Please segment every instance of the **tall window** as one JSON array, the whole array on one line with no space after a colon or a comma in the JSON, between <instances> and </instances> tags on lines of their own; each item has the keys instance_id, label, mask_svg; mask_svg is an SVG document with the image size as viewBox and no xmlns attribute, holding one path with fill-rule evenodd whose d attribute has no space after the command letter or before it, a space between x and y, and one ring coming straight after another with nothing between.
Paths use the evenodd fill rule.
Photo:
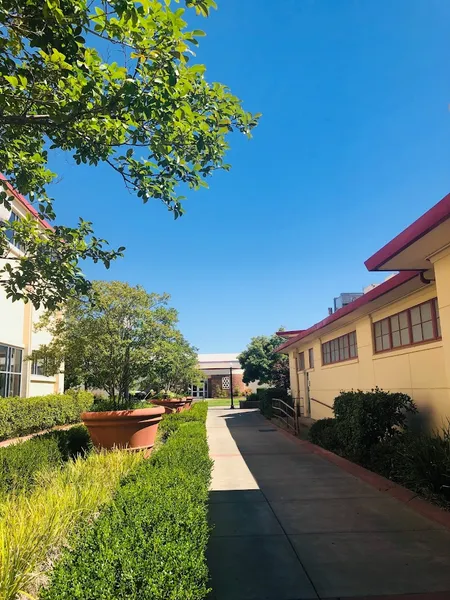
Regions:
<instances>
[{"instance_id":1,"label":"tall window","mask_svg":"<svg viewBox=\"0 0 450 600\"><path fill-rule=\"evenodd\" d=\"M334 339L322 344L322 350L323 364L325 365L344 361L358 357L357 349L356 332L355 331Z\"/></svg>"},{"instance_id":2,"label":"tall window","mask_svg":"<svg viewBox=\"0 0 450 600\"><path fill-rule=\"evenodd\" d=\"M297 369L298 371L302 371L305 370L305 356L304 352L302 352L297 355Z\"/></svg>"},{"instance_id":3,"label":"tall window","mask_svg":"<svg viewBox=\"0 0 450 600\"><path fill-rule=\"evenodd\" d=\"M4 345L0 345L0 397L20 396L21 384L22 360L22 350L17 348Z\"/></svg>"},{"instance_id":4,"label":"tall window","mask_svg":"<svg viewBox=\"0 0 450 600\"><path fill-rule=\"evenodd\" d=\"M14 247L20 249L18 250L24 251L24 247L21 243L17 241L14 230L8 229L5 233L6 236L9 241ZM12 223L16 221L20 220L20 217L13 211L12 210L9 218L9 222Z\"/></svg>"},{"instance_id":5,"label":"tall window","mask_svg":"<svg viewBox=\"0 0 450 600\"><path fill-rule=\"evenodd\" d=\"M45 365L43 360L34 360L32 363L32 369L31 371L32 375L36 375L43 376L45 375Z\"/></svg>"},{"instance_id":6,"label":"tall window","mask_svg":"<svg viewBox=\"0 0 450 600\"><path fill-rule=\"evenodd\" d=\"M314 368L314 352L313 348L310 348L308 351L309 363L309 367L310 369Z\"/></svg>"},{"instance_id":7,"label":"tall window","mask_svg":"<svg viewBox=\"0 0 450 600\"><path fill-rule=\"evenodd\" d=\"M437 298L433 299L381 320L374 323L375 352L381 352L401 347L439 339L441 335L440 322Z\"/></svg>"}]
</instances>

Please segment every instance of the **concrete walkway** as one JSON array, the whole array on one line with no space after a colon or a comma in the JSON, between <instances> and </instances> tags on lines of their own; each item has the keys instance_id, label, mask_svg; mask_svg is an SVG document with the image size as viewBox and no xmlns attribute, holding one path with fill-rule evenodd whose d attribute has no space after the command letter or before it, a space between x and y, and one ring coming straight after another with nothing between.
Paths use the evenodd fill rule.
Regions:
<instances>
[{"instance_id":1,"label":"concrete walkway","mask_svg":"<svg viewBox=\"0 0 450 600\"><path fill-rule=\"evenodd\" d=\"M309 453L293 440L284 435L256 411L209 408L207 425L210 453L215 462L210 500L210 517L213 530L208 550L208 558L213 590L210 598L218 600L295 600L356 598L414 600L450 600L450 532L349 474L319 456Z\"/></svg>"}]
</instances>

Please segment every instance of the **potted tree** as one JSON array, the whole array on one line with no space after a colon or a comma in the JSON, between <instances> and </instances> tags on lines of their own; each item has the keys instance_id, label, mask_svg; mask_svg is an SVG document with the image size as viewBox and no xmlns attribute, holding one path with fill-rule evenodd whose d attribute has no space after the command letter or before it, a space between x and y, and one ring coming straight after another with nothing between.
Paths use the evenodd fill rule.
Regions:
<instances>
[{"instance_id":1,"label":"potted tree","mask_svg":"<svg viewBox=\"0 0 450 600\"><path fill-rule=\"evenodd\" d=\"M93 301L85 298L71 300L66 306L63 319L58 320L50 315L45 317L42 324L53 333L53 342L33 354L35 358L52 352L64 359L66 376L72 384L105 391L108 399L96 401L92 411L82 413L81 417L89 432L95 445L103 448L122 447L152 450L158 426L165 411L164 406L150 406L144 401L133 398L130 393L131 386L135 383L155 378L171 356L176 355L178 351L172 347L182 344L184 352L196 357L196 353L176 328L178 317L176 311L168 306L169 295L149 294L140 286L133 287L125 283L117 282L93 282Z\"/></svg>"}]
</instances>

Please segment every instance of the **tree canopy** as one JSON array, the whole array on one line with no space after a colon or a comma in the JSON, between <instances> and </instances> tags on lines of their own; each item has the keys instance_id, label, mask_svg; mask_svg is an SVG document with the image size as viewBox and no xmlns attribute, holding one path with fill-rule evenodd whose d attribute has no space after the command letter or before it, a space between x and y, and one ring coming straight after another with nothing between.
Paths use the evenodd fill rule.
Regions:
<instances>
[{"instance_id":1,"label":"tree canopy","mask_svg":"<svg viewBox=\"0 0 450 600\"><path fill-rule=\"evenodd\" d=\"M55 220L53 202L47 188L56 176L49 166L53 152L59 150L69 153L77 164L107 164L130 191L146 202L150 199L161 200L176 218L183 214L183 191L207 186L204 179L217 169L226 169L227 134L235 129L249 136L259 117L244 111L238 98L224 85L205 81L205 66L195 61L195 50L204 31L189 28L184 14L191 9L203 17L216 6L214 0L185 0L183 7L175 0L0 0L0 169L7 181L0 180L0 204L10 208L8 184L30 199L43 219ZM91 224L82 220L77 228L58 226L42 235L32 218L21 223L3 222L0 226L0 256L5 253L7 229L13 229L16 238L26 250L26 256L17 261L0 261L0 278L9 296L53 308L68 297L86 293L90 288L79 266L80 259L92 259L108 265L125 249L109 250L104 240L93 237Z\"/></svg>"},{"instance_id":2,"label":"tree canopy","mask_svg":"<svg viewBox=\"0 0 450 600\"><path fill-rule=\"evenodd\" d=\"M84 299L72 299L67 305L62 315L47 313L41 321L40 327L45 327L53 336L52 341L31 354L31 358L41 361L46 375L57 373L64 360L67 383L71 386L83 384L87 388L97 388L105 390L117 406L125 405L128 399L130 386L143 383L157 391L166 390L185 394L189 384L197 375L197 352L184 338L176 326L178 319L177 310L168 306L169 296L165 294L148 293L140 286L132 287L126 283L115 281L109 282L95 281L93 285L95 303Z\"/></svg>"},{"instance_id":3,"label":"tree canopy","mask_svg":"<svg viewBox=\"0 0 450 600\"><path fill-rule=\"evenodd\" d=\"M268 384L278 388L289 389L289 360L286 355L274 352L277 347L281 345L283 339L275 334L271 336L262 336L253 337L245 350L238 356L241 366L244 370L243 381L247 384L254 381L258 381L263 384Z\"/></svg>"}]
</instances>

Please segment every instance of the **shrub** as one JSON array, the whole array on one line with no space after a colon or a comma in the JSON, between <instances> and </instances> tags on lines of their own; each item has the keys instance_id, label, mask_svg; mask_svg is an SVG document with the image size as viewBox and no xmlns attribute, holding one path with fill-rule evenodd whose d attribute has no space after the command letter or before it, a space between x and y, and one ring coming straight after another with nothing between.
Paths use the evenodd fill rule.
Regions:
<instances>
[{"instance_id":1,"label":"shrub","mask_svg":"<svg viewBox=\"0 0 450 600\"><path fill-rule=\"evenodd\" d=\"M10 398L0 398L0 440L21 436L51 428L55 426L80 422L80 414L90 408L94 399L90 393L81 391L70 391L65 394L56 394L27 398L14 397Z\"/></svg>"},{"instance_id":2,"label":"shrub","mask_svg":"<svg viewBox=\"0 0 450 600\"><path fill-rule=\"evenodd\" d=\"M217 398L228 398L230 395L229 390L224 389L217 387L215 390L214 397Z\"/></svg>"},{"instance_id":3,"label":"shrub","mask_svg":"<svg viewBox=\"0 0 450 600\"><path fill-rule=\"evenodd\" d=\"M246 396L246 400L252 402L260 401L259 400L259 395L256 393L250 393Z\"/></svg>"},{"instance_id":4,"label":"shrub","mask_svg":"<svg viewBox=\"0 0 450 600\"><path fill-rule=\"evenodd\" d=\"M67 430L54 431L47 434L41 435L24 442L15 444L4 448L0 448L0 497L7 493L14 492L26 491L32 488L36 479L36 475L39 471L59 468L64 462L85 452L91 447L88 431L84 426L77 426Z\"/></svg>"},{"instance_id":5,"label":"shrub","mask_svg":"<svg viewBox=\"0 0 450 600\"><path fill-rule=\"evenodd\" d=\"M406 426L407 415L417 412L413 401L408 395L400 393L390 393L377 388L369 392L355 391L343 392L335 399L334 408L338 440L345 453L350 459L362 462L367 460L372 447L379 442L395 435Z\"/></svg>"},{"instance_id":6,"label":"shrub","mask_svg":"<svg viewBox=\"0 0 450 600\"><path fill-rule=\"evenodd\" d=\"M2 504L0 516L0 599L5 600L15 600L20 597L37 595L37 585L41 584L55 556L74 531L76 527L91 520L102 505L111 500L121 478L130 472L142 459L142 454L115 451L107 453L92 453L84 460L80 458L74 461L69 461L65 467L59 471L42 472L39 483L30 495L11 496Z\"/></svg>"},{"instance_id":7,"label":"shrub","mask_svg":"<svg viewBox=\"0 0 450 600\"><path fill-rule=\"evenodd\" d=\"M331 451L336 452L338 451L340 446L337 434L336 419L332 418L327 418L316 421L311 427L308 432L308 438L311 442Z\"/></svg>"},{"instance_id":8,"label":"shrub","mask_svg":"<svg viewBox=\"0 0 450 600\"><path fill-rule=\"evenodd\" d=\"M209 458L204 422L188 422L188 413L180 413L166 418L166 422L178 420L181 424L165 444L127 478L116 495L114 505L105 509L92 528L80 535L73 551L66 550L54 571L50 586L41 596L41 600L102 600L106 598L149 599L203 600L207 594L208 573L205 556L205 552L208 539L207 504L212 463Z\"/></svg>"},{"instance_id":9,"label":"shrub","mask_svg":"<svg viewBox=\"0 0 450 600\"><path fill-rule=\"evenodd\" d=\"M159 436L164 439L179 429L181 425L188 422L197 421L203 423L206 421L208 406L207 402L195 402L190 410L177 413L168 414L164 416L159 426L158 431Z\"/></svg>"},{"instance_id":10,"label":"shrub","mask_svg":"<svg viewBox=\"0 0 450 600\"><path fill-rule=\"evenodd\" d=\"M259 400L260 408L261 413L265 416L270 419L273 415L273 411L272 404L273 399L279 399L284 401L292 405L292 398L285 389L281 388L257 388L257 395Z\"/></svg>"}]
</instances>

